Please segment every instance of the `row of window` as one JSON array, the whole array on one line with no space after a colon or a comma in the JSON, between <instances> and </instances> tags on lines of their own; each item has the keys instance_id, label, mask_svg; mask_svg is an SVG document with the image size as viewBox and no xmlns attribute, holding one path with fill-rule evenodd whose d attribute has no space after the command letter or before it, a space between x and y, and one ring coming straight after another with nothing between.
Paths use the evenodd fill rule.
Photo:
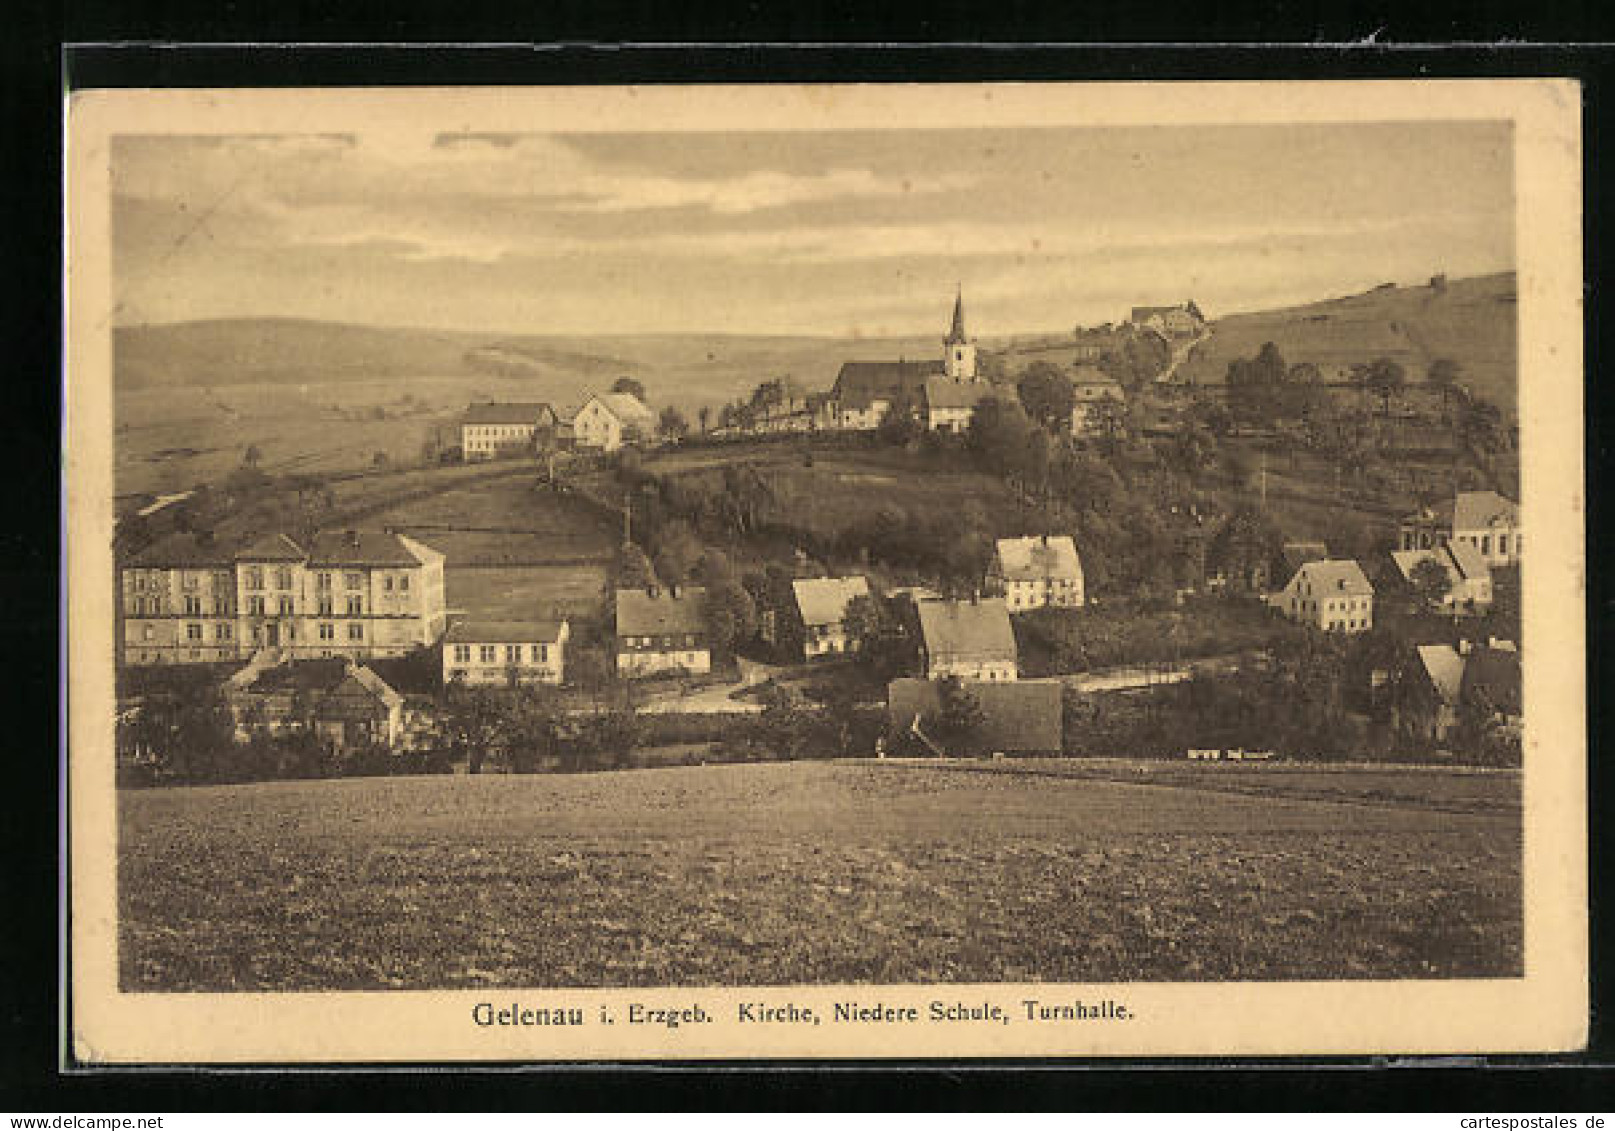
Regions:
<instances>
[{"instance_id":1,"label":"row of window","mask_svg":"<svg viewBox=\"0 0 1615 1131\"><path fill-rule=\"evenodd\" d=\"M673 634L658 637L646 636L626 636L621 638L621 642L624 647L657 648L664 650L679 648L692 648L698 646L698 637L694 634Z\"/></svg>"},{"instance_id":2,"label":"row of window","mask_svg":"<svg viewBox=\"0 0 1615 1131\"><path fill-rule=\"evenodd\" d=\"M272 581L271 589L287 591L294 589L294 574L289 568L279 568L267 573L262 567L248 567L243 574L245 588L259 592L266 588L266 580ZM168 591L168 571L130 571L132 589L138 593ZM402 573L397 575L385 574L380 577L383 592L410 592L410 574ZM180 586L183 591L194 592L200 588L201 574L187 571L180 574ZM342 575L345 589L360 590L364 588L365 576L362 572L347 572ZM213 574L213 587L216 592L235 588L233 578L229 573ZM316 588L325 592L333 588L334 573L322 571L315 574Z\"/></svg>"},{"instance_id":3,"label":"row of window","mask_svg":"<svg viewBox=\"0 0 1615 1131\"><path fill-rule=\"evenodd\" d=\"M184 634L186 641L199 642L205 638L205 625L197 623L189 623L184 626ZM230 642L235 638L232 624L225 623L214 625L214 640L220 642ZM157 636L154 626L148 624L141 627L141 639L145 642L152 642Z\"/></svg>"},{"instance_id":4,"label":"row of window","mask_svg":"<svg viewBox=\"0 0 1615 1131\"><path fill-rule=\"evenodd\" d=\"M544 644L535 644L528 646L513 644L504 646L492 645L477 645L477 657L479 663L488 664L500 662L500 654L502 649L504 663L513 664L522 662L524 647L528 648L531 662L538 663L549 663L549 646ZM453 648L453 658L456 663L470 663L472 656L472 644L455 644Z\"/></svg>"}]
</instances>

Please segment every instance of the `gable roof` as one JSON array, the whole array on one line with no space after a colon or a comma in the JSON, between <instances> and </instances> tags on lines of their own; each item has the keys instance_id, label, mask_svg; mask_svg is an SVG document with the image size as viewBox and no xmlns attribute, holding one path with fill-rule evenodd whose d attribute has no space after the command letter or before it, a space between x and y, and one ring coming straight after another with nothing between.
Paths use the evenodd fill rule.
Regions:
<instances>
[{"instance_id":1,"label":"gable roof","mask_svg":"<svg viewBox=\"0 0 1615 1131\"><path fill-rule=\"evenodd\" d=\"M792 586L797 606L803 623L809 626L838 625L843 620L847 605L856 597L868 597L870 592L866 578L861 575L842 578L822 578L793 580Z\"/></svg>"},{"instance_id":2,"label":"gable roof","mask_svg":"<svg viewBox=\"0 0 1615 1131\"><path fill-rule=\"evenodd\" d=\"M568 623L563 619L531 621L459 621L450 627L444 637L444 643L558 643L562 627Z\"/></svg>"},{"instance_id":3,"label":"gable roof","mask_svg":"<svg viewBox=\"0 0 1615 1131\"><path fill-rule=\"evenodd\" d=\"M236 553L236 559L247 561L302 561L308 556L305 550L285 534L276 532L258 537Z\"/></svg>"},{"instance_id":4,"label":"gable roof","mask_svg":"<svg viewBox=\"0 0 1615 1131\"><path fill-rule=\"evenodd\" d=\"M1017 655L1016 644L1006 604L1002 598L982 598L972 601L922 600L916 605L924 643L931 656L973 656L1014 659Z\"/></svg>"},{"instance_id":5,"label":"gable roof","mask_svg":"<svg viewBox=\"0 0 1615 1131\"><path fill-rule=\"evenodd\" d=\"M1462 681L1466 665L1463 657L1450 644L1419 645L1416 650L1419 659L1432 686L1446 706L1456 706L1460 700Z\"/></svg>"},{"instance_id":6,"label":"gable roof","mask_svg":"<svg viewBox=\"0 0 1615 1131\"><path fill-rule=\"evenodd\" d=\"M1006 538L997 540L997 561L999 575L1009 580L1038 580L1048 578L1066 578L1082 580L1083 572L1079 556L1071 535Z\"/></svg>"},{"instance_id":7,"label":"gable roof","mask_svg":"<svg viewBox=\"0 0 1615 1131\"><path fill-rule=\"evenodd\" d=\"M982 401L994 395L996 390L990 383L958 381L945 377L932 376L924 381L921 391L927 410L946 409L973 409Z\"/></svg>"},{"instance_id":8,"label":"gable roof","mask_svg":"<svg viewBox=\"0 0 1615 1131\"><path fill-rule=\"evenodd\" d=\"M1472 543L1449 540L1446 544L1445 549L1462 577L1469 580L1477 580L1491 577L1491 567L1479 550Z\"/></svg>"},{"instance_id":9,"label":"gable roof","mask_svg":"<svg viewBox=\"0 0 1615 1131\"><path fill-rule=\"evenodd\" d=\"M642 588L615 590L616 636L691 634L705 637L706 626L702 608L705 591L702 587L680 587L676 594L662 587L652 592Z\"/></svg>"},{"instance_id":10,"label":"gable roof","mask_svg":"<svg viewBox=\"0 0 1615 1131\"><path fill-rule=\"evenodd\" d=\"M1090 363L1083 363L1072 367L1069 378L1078 400L1091 400L1106 396L1125 398L1125 390L1118 381L1097 366Z\"/></svg>"},{"instance_id":11,"label":"gable roof","mask_svg":"<svg viewBox=\"0 0 1615 1131\"><path fill-rule=\"evenodd\" d=\"M410 545L411 540L391 531L361 528L341 531L333 530L323 531L316 535L309 555L310 565L406 567L422 565L424 559Z\"/></svg>"},{"instance_id":12,"label":"gable roof","mask_svg":"<svg viewBox=\"0 0 1615 1131\"><path fill-rule=\"evenodd\" d=\"M1063 707L1061 686L1058 680L1025 680L1013 682L968 681L964 684L980 705L982 719L976 742L991 748L1011 752L1058 752L1063 746ZM924 727L927 720L934 720L941 710L941 682L901 677L888 685L888 718L892 732L906 732L918 715Z\"/></svg>"},{"instance_id":13,"label":"gable roof","mask_svg":"<svg viewBox=\"0 0 1615 1131\"><path fill-rule=\"evenodd\" d=\"M216 541L205 534L179 532L159 540L131 557L126 565L136 568L225 568L234 564L230 544Z\"/></svg>"},{"instance_id":14,"label":"gable roof","mask_svg":"<svg viewBox=\"0 0 1615 1131\"><path fill-rule=\"evenodd\" d=\"M546 416L554 418L554 410L548 402L508 402L504 403L486 402L469 405L461 422L467 425L496 424L540 424Z\"/></svg>"},{"instance_id":15,"label":"gable roof","mask_svg":"<svg viewBox=\"0 0 1615 1131\"><path fill-rule=\"evenodd\" d=\"M843 409L866 410L876 400L892 401L900 392L920 396L927 377L942 375L945 371L944 363L939 359L922 361L851 361L843 363L832 390L832 397Z\"/></svg>"},{"instance_id":16,"label":"gable roof","mask_svg":"<svg viewBox=\"0 0 1615 1131\"><path fill-rule=\"evenodd\" d=\"M1476 703L1502 714L1516 716L1521 714L1522 690L1520 657L1518 651L1488 647L1475 649L1466 657L1462 675L1461 694L1463 702Z\"/></svg>"},{"instance_id":17,"label":"gable roof","mask_svg":"<svg viewBox=\"0 0 1615 1131\"><path fill-rule=\"evenodd\" d=\"M654 425L656 418L651 409L636 397L623 391L596 395L593 399L624 425Z\"/></svg>"},{"instance_id":18,"label":"gable roof","mask_svg":"<svg viewBox=\"0 0 1615 1131\"><path fill-rule=\"evenodd\" d=\"M1482 528L1495 524L1516 524L1518 519L1518 507L1514 502L1493 491L1460 492L1455 498L1453 506L1453 529L1458 530L1469 530Z\"/></svg>"},{"instance_id":19,"label":"gable roof","mask_svg":"<svg viewBox=\"0 0 1615 1131\"><path fill-rule=\"evenodd\" d=\"M1325 559L1306 562L1298 568L1290 583L1294 585L1303 572L1320 592L1335 595L1358 596L1372 596L1374 590L1358 563L1352 559Z\"/></svg>"}]
</instances>

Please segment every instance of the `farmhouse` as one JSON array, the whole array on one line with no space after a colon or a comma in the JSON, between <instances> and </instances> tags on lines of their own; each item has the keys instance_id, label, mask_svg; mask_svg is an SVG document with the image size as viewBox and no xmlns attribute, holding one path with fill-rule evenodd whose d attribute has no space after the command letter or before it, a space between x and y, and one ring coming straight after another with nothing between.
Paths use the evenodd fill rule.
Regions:
<instances>
[{"instance_id":1,"label":"farmhouse","mask_svg":"<svg viewBox=\"0 0 1615 1131\"><path fill-rule=\"evenodd\" d=\"M1415 650L1408 691L1397 704L1398 724L1405 729L1434 741L1445 741L1464 713L1491 724L1517 730L1521 724L1521 670L1517 651L1494 640L1479 648L1464 640L1457 648L1447 644L1419 645Z\"/></svg>"},{"instance_id":2,"label":"farmhouse","mask_svg":"<svg viewBox=\"0 0 1615 1131\"><path fill-rule=\"evenodd\" d=\"M954 743L978 750L1027 754L1057 754L1063 746L1063 711L1062 688L1059 680L1027 680L1008 683L966 682L961 685L980 707L980 722L973 735L945 741L940 721L943 710L942 687L937 681L903 678L892 681L888 687L888 733L894 743L913 740L930 753L956 752L946 748Z\"/></svg>"},{"instance_id":3,"label":"farmhouse","mask_svg":"<svg viewBox=\"0 0 1615 1131\"><path fill-rule=\"evenodd\" d=\"M1284 589L1272 598L1272 602L1290 618L1326 631L1362 632L1372 627L1373 588L1355 560L1326 559L1306 563L1299 568Z\"/></svg>"},{"instance_id":4,"label":"farmhouse","mask_svg":"<svg viewBox=\"0 0 1615 1131\"><path fill-rule=\"evenodd\" d=\"M619 450L625 443L648 440L655 436L657 425L656 417L650 408L632 394L618 392L592 396L578 411L570 421L572 440L576 447L611 452Z\"/></svg>"},{"instance_id":5,"label":"farmhouse","mask_svg":"<svg viewBox=\"0 0 1615 1131\"><path fill-rule=\"evenodd\" d=\"M846 608L856 598L869 598L870 592L866 578L856 576L843 578L797 579L792 584L798 614L803 627L803 650L805 660L846 653L856 645L848 638L845 622Z\"/></svg>"},{"instance_id":6,"label":"farmhouse","mask_svg":"<svg viewBox=\"0 0 1615 1131\"><path fill-rule=\"evenodd\" d=\"M469 406L461 422L462 458L467 461L486 460L507 456L531 454L545 436L553 438L558 421L556 412L549 403L482 403Z\"/></svg>"},{"instance_id":7,"label":"farmhouse","mask_svg":"<svg viewBox=\"0 0 1615 1131\"><path fill-rule=\"evenodd\" d=\"M1523 556L1523 532L1518 505L1494 491L1459 492L1452 502L1424 508L1403 518L1399 525L1398 548L1402 550L1426 550L1436 548L1448 541L1468 544L1476 549L1489 565L1504 566L1517 564Z\"/></svg>"},{"instance_id":8,"label":"farmhouse","mask_svg":"<svg viewBox=\"0 0 1615 1131\"><path fill-rule=\"evenodd\" d=\"M310 728L325 742L338 750L373 744L396 746L403 732L404 698L368 667L343 659L329 659L276 662L266 654L236 673L225 685L225 696L235 720L237 741L246 741L258 734L276 734L299 728Z\"/></svg>"},{"instance_id":9,"label":"farmhouse","mask_svg":"<svg viewBox=\"0 0 1615 1131\"><path fill-rule=\"evenodd\" d=\"M705 673L711 670L711 654L703 606L706 591L698 587L650 587L642 589L618 589L615 594L616 665L619 676L634 678L669 672Z\"/></svg>"},{"instance_id":10,"label":"farmhouse","mask_svg":"<svg viewBox=\"0 0 1615 1131\"><path fill-rule=\"evenodd\" d=\"M1074 368L1070 376L1074 397L1070 429L1074 436L1088 437L1112 434L1119 429L1119 414L1126 406L1125 392L1119 383L1094 365L1082 364Z\"/></svg>"},{"instance_id":11,"label":"farmhouse","mask_svg":"<svg viewBox=\"0 0 1615 1131\"><path fill-rule=\"evenodd\" d=\"M445 684L457 682L473 685L539 683L558 684L564 676L564 648L570 637L570 624L564 619L521 622L460 622L451 626L445 636L442 649L442 676Z\"/></svg>"},{"instance_id":12,"label":"farmhouse","mask_svg":"<svg viewBox=\"0 0 1615 1131\"><path fill-rule=\"evenodd\" d=\"M1448 541L1436 549L1393 551L1391 557L1402 579L1411 585L1416 570L1421 562L1433 561L1445 570L1448 578L1448 590L1442 598L1442 606L1454 610L1478 610L1491 606L1493 593L1493 581L1491 568L1475 546L1467 542Z\"/></svg>"},{"instance_id":13,"label":"farmhouse","mask_svg":"<svg viewBox=\"0 0 1615 1131\"><path fill-rule=\"evenodd\" d=\"M1176 306L1137 306L1132 308L1130 322L1139 328L1153 330L1167 337L1178 337L1198 334L1206 322L1196 304L1191 300Z\"/></svg>"},{"instance_id":14,"label":"farmhouse","mask_svg":"<svg viewBox=\"0 0 1615 1131\"><path fill-rule=\"evenodd\" d=\"M232 549L205 535L179 534L136 555L122 570L123 658L127 664L218 662L248 658L263 649L290 658L399 656L415 647L434 643L442 633L445 620L443 554L393 530L354 529L322 532L306 548L282 533L269 534Z\"/></svg>"},{"instance_id":15,"label":"farmhouse","mask_svg":"<svg viewBox=\"0 0 1615 1131\"><path fill-rule=\"evenodd\" d=\"M1010 612L1015 613L1043 607L1078 607L1084 604L1084 574L1078 553L1071 537L1044 535L1040 537L1005 538L997 541L995 554L989 570L989 582L994 589L1002 592Z\"/></svg>"},{"instance_id":16,"label":"farmhouse","mask_svg":"<svg viewBox=\"0 0 1615 1131\"><path fill-rule=\"evenodd\" d=\"M1005 602L1002 598L974 598L966 601L922 600L916 604L921 634L921 656L925 678L936 679L951 675L962 679L998 682L1016 680L1018 675L1016 642Z\"/></svg>"}]
</instances>

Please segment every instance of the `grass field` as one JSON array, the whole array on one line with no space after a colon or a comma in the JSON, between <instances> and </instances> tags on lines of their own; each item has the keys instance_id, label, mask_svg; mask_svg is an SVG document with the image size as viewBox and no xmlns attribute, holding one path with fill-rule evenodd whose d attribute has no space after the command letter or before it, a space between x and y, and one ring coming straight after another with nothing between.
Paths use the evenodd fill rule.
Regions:
<instances>
[{"instance_id":1,"label":"grass field","mask_svg":"<svg viewBox=\"0 0 1615 1131\"><path fill-rule=\"evenodd\" d=\"M1371 771L1358 790L1348 770L1328 773L1330 786L1358 796L1320 800L1321 781L1273 767L1238 772L1245 792L1225 791L1228 767L1185 769L1168 784L1070 776L1076 763L960 765L790 763L682 768L577 776L403 778L124 792L120 797L120 968L124 990L279 990L612 985L1040 980L1065 981L1517 976L1523 968L1517 778L1428 771ZM1111 778L1132 770L1106 763Z\"/></svg>"}]
</instances>

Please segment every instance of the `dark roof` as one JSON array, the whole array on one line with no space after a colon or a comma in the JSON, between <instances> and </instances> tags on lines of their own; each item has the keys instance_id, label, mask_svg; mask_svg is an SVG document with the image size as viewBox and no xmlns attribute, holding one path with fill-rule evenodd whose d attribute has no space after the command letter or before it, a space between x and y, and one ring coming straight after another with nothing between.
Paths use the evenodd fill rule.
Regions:
<instances>
[{"instance_id":1,"label":"dark roof","mask_svg":"<svg viewBox=\"0 0 1615 1131\"><path fill-rule=\"evenodd\" d=\"M951 380L945 376L927 378L922 387L925 404L931 410L950 408L961 409L966 408L973 409L982 401L994 396L997 391L992 384L985 382Z\"/></svg>"},{"instance_id":2,"label":"dark roof","mask_svg":"<svg viewBox=\"0 0 1615 1131\"><path fill-rule=\"evenodd\" d=\"M956 297L956 302L954 307L950 332L944 343L950 345L967 343L968 339L966 335L962 303L962 287Z\"/></svg>"},{"instance_id":3,"label":"dark roof","mask_svg":"<svg viewBox=\"0 0 1615 1131\"><path fill-rule=\"evenodd\" d=\"M342 566L416 566L422 564L421 560L404 542L399 535L391 531L361 528L353 530L337 530L323 531L316 535L308 557L311 565Z\"/></svg>"},{"instance_id":4,"label":"dark roof","mask_svg":"<svg viewBox=\"0 0 1615 1131\"><path fill-rule=\"evenodd\" d=\"M247 690L254 693L264 694L282 691L328 691L335 688L345 679L349 666L346 660L339 658L292 661L268 667L249 684Z\"/></svg>"},{"instance_id":5,"label":"dark roof","mask_svg":"<svg viewBox=\"0 0 1615 1131\"><path fill-rule=\"evenodd\" d=\"M702 607L705 590L699 587L680 587L676 596L669 589L659 588L653 593L645 589L617 589L615 596L616 632L618 636L651 636L681 634L705 635L706 627Z\"/></svg>"},{"instance_id":6,"label":"dark roof","mask_svg":"<svg viewBox=\"0 0 1615 1131\"><path fill-rule=\"evenodd\" d=\"M236 552L236 560L245 561L301 561L308 557L304 549L283 533L270 533L257 538Z\"/></svg>"},{"instance_id":7,"label":"dark roof","mask_svg":"<svg viewBox=\"0 0 1615 1131\"><path fill-rule=\"evenodd\" d=\"M1058 680L1024 680L1012 682L967 682L963 685L974 695L981 708L982 722L976 740L983 747L1009 752L1058 752L1063 746L1062 688ZM888 688L888 720L893 733L907 732L918 714L924 729L941 711L940 682L906 678L892 681ZM928 735L936 741L934 730Z\"/></svg>"},{"instance_id":8,"label":"dark roof","mask_svg":"<svg viewBox=\"0 0 1615 1131\"><path fill-rule=\"evenodd\" d=\"M548 402L494 403L470 404L463 418L463 423L468 425L485 424L527 424L538 425L547 415L553 418L555 412Z\"/></svg>"},{"instance_id":9,"label":"dark roof","mask_svg":"<svg viewBox=\"0 0 1615 1131\"><path fill-rule=\"evenodd\" d=\"M1481 704L1498 713L1516 716L1521 714L1522 690L1520 657L1517 651L1495 648L1476 648L1466 658L1462 680L1461 697L1464 702Z\"/></svg>"},{"instance_id":10,"label":"dark roof","mask_svg":"<svg viewBox=\"0 0 1615 1131\"><path fill-rule=\"evenodd\" d=\"M917 607L924 644L932 656L984 656L1014 659L1017 655L1016 644L1006 605L1002 598L981 598L974 601L920 601Z\"/></svg>"},{"instance_id":11,"label":"dark roof","mask_svg":"<svg viewBox=\"0 0 1615 1131\"><path fill-rule=\"evenodd\" d=\"M843 364L832 391L833 398L844 408L866 410L875 399L892 400L900 393L907 393L918 399L927 377L945 374L945 366L942 360L920 361L850 361Z\"/></svg>"},{"instance_id":12,"label":"dark roof","mask_svg":"<svg viewBox=\"0 0 1615 1131\"><path fill-rule=\"evenodd\" d=\"M461 621L450 627L444 638L446 643L550 643L558 640L564 620L540 620L536 621Z\"/></svg>"},{"instance_id":13,"label":"dark roof","mask_svg":"<svg viewBox=\"0 0 1615 1131\"><path fill-rule=\"evenodd\" d=\"M1497 525L1512 525L1518 522L1518 505L1494 491L1460 492L1454 499L1452 524L1454 530L1472 530Z\"/></svg>"},{"instance_id":14,"label":"dark roof","mask_svg":"<svg viewBox=\"0 0 1615 1131\"><path fill-rule=\"evenodd\" d=\"M162 539L134 555L128 562L128 566L138 568L187 568L230 567L233 563L233 545L219 542L205 535L180 532Z\"/></svg>"}]
</instances>

